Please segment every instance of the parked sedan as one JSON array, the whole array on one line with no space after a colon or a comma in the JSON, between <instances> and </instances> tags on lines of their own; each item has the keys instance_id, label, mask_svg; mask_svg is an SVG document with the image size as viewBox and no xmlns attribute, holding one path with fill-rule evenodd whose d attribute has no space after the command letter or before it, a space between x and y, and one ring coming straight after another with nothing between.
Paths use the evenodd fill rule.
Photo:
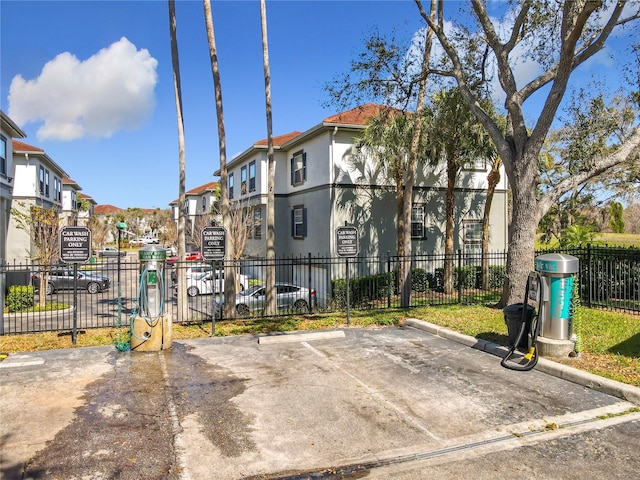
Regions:
<instances>
[{"instance_id":1,"label":"parked sedan","mask_svg":"<svg viewBox=\"0 0 640 480\"><path fill-rule=\"evenodd\" d=\"M119 250L118 248L112 247L106 247L104 248L98 252L99 257L113 257L117 258L119 256L123 257L126 256L126 251Z\"/></svg>"},{"instance_id":2,"label":"parked sedan","mask_svg":"<svg viewBox=\"0 0 640 480\"><path fill-rule=\"evenodd\" d=\"M310 313L312 309L317 306L316 289L310 289L296 285L287 283L276 283L276 299L277 307L280 312L289 311L297 313ZM254 313L260 313L264 312L266 300L266 288L264 284L256 285L245 291L236 295L235 301L236 305L236 312L238 316L244 316ZM218 310L224 310L224 298L216 302Z\"/></svg>"},{"instance_id":3,"label":"parked sedan","mask_svg":"<svg viewBox=\"0 0 640 480\"><path fill-rule=\"evenodd\" d=\"M49 295L53 294L60 290L68 290L74 288L75 281L73 269L68 267L54 267L49 274L46 289L46 294ZM83 271L77 271L77 285L78 289L86 290L88 293L93 294L108 290L111 284L110 278L106 276L91 272ZM40 284L40 278L38 274L32 275L32 283L37 289Z\"/></svg>"},{"instance_id":4,"label":"parked sedan","mask_svg":"<svg viewBox=\"0 0 640 480\"><path fill-rule=\"evenodd\" d=\"M215 274L211 269L207 269L204 265L204 271L198 274L192 273L187 275L187 294L192 297L205 294L219 293L224 290L224 271L216 270ZM248 276L239 273L239 286L241 291L248 289L249 281Z\"/></svg>"}]
</instances>

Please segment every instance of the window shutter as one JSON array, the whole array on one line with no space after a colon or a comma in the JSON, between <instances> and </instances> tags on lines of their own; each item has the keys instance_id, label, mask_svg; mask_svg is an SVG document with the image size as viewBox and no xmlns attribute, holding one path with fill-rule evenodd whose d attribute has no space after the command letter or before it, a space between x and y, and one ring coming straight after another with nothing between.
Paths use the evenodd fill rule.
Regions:
<instances>
[{"instance_id":1,"label":"window shutter","mask_svg":"<svg viewBox=\"0 0 640 480\"><path fill-rule=\"evenodd\" d=\"M305 181L307 180L306 167L306 159L307 155L305 151L303 154L303 181Z\"/></svg>"},{"instance_id":2,"label":"window shutter","mask_svg":"<svg viewBox=\"0 0 640 480\"><path fill-rule=\"evenodd\" d=\"M294 159L293 156L290 160L290 164L291 180L291 185L294 185Z\"/></svg>"},{"instance_id":3,"label":"window shutter","mask_svg":"<svg viewBox=\"0 0 640 480\"><path fill-rule=\"evenodd\" d=\"M307 237L307 208L303 208L303 230L302 235L303 237Z\"/></svg>"},{"instance_id":4,"label":"window shutter","mask_svg":"<svg viewBox=\"0 0 640 480\"><path fill-rule=\"evenodd\" d=\"M295 225L294 214L295 210L293 208L290 213L291 215L291 236L294 237L295 237Z\"/></svg>"}]
</instances>

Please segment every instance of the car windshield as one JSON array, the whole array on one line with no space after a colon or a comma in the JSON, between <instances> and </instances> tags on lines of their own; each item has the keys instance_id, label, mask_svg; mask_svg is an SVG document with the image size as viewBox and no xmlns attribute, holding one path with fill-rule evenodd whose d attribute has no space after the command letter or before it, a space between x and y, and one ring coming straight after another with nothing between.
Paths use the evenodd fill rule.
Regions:
<instances>
[{"instance_id":1,"label":"car windshield","mask_svg":"<svg viewBox=\"0 0 640 480\"><path fill-rule=\"evenodd\" d=\"M197 277L196 277L198 281L206 280L206 278L209 274L211 272L205 272L203 273L199 273Z\"/></svg>"},{"instance_id":2,"label":"car windshield","mask_svg":"<svg viewBox=\"0 0 640 480\"><path fill-rule=\"evenodd\" d=\"M239 295L245 296L249 296L254 294L259 291L264 289L264 285L255 285L244 291L239 293Z\"/></svg>"}]
</instances>

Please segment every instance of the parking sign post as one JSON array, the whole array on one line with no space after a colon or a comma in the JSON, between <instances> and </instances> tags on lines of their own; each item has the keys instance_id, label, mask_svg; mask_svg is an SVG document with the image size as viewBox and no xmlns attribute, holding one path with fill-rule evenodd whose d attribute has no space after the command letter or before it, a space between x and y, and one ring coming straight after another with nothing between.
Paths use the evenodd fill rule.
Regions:
<instances>
[{"instance_id":1,"label":"parking sign post","mask_svg":"<svg viewBox=\"0 0 640 480\"><path fill-rule=\"evenodd\" d=\"M350 307L349 262L349 258L357 256L359 252L359 240L358 231L355 226L345 226L336 228L335 232L336 236L336 250L338 257L345 257L346 275L346 297L347 319L347 325L350 325Z\"/></svg>"},{"instance_id":2,"label":"parking sign post","mask_svg":"<svg viewBox=\"0 0 640 480\"><path fill-rule=\"evenodd\" d=\"M72 344L76 346L77 338L77 269L78 263L83 263L89 260L91 253L91 232L87 227L79 226L69 226L61 228L59 235L59 243L60 261L73 264L74 284L73 293L73 317Z\"/></svg>"},{"instance_id":3,"label":"parking sign post","mask_svg":"<svg viewBox=\"0 0 640 480\"><path fill-rule=\"evenodd\" d=\"M217 283L216 272L216 265L219 260L222 265L221 269L224 268L223 261L226 255L226 230L224 227L212 226L203 228L201 235L201 253L205 261L211 261L212 265L212 301L211 305L212 311L212 327L211 336L215 336L216 294L216 287Z\"/></svg>"}]
</instances>

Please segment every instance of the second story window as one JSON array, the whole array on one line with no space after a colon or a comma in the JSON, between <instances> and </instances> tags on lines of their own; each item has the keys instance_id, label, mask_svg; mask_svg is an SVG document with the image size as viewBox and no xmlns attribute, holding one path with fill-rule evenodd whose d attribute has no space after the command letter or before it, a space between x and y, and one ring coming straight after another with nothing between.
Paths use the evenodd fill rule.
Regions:
<instances>
[{"instance_id":1,"label":"second story window","mask_svg":"<svg viewBox=\"0 0 640 480\"><path fill-rule=\"evenodd\" d=\"M44 179L45 185L45 194L48 198L50 194L50 172L47 170L45 170L45 181Z\"/></svg>"},{"instance_id":2,"label":"second story window","mask_svg":"<svg viewBox=\"0 0 640 480\"><path fill-rule=\"evenodd\" d=\"M301 151L296 153L295 153L291 159L291 185L295 185L294 186L302 184L306 181L306 153Z\"/></svg>"},{"instance_id":3,"label":"second story window","mask_svg":"<svg viewBox=\"0 0 640 480\"><path fill-rule=\"evenodd\" d=\"M416 204L412 206L411 217L411 238L424 238L424 227L425 209L424 205L420 204Z\"/></svg>"},{"instance_id":4,"label":"second story window","mask_svg":"<svg viewBox=\"0 0 640 480\"><path fill-rule=\"evenodd\" d=\"M256 190L256 163L257 162L253 161L249 163L249 191L252 192Z\"/></svg>"},{"instance_id":5,"label":"second story window","mask_svg":"<svg viewBox=\"0 0 640 480\"><path fill-rule=\"evenodd\" d=\"M71 196L72 210L76 211L78 208L77 193L74 191L72 191Z\"/></svg>"},{"instance_id":6,"label":"second story window","mask_svg":"<svg viewBox=\"0 0 640 480\"><path fill-rule=\"evenodd\" d=\"M40 166L39 171L39 192L42 196L45 192L45 181L44 179L45 177L44 172L45 174L44 167Z\"/></svg>"},{"instance_id":7,"label":"second story window","mask_svg":"<svg viewBox=\"0 0 640 480\"><path fill-rule=\"evenodd\" d=\"M234 177L232 172L228 177L228 193L229 199L233 199L234 195Z\"/></svg>"},{"instance_id":8,"label":"second story window","mask_svg":"<svg viewBox=\"0 0 640 480\"><path fill-rule=\"evenodd\" d=\"M0 174L7 176L7 166L6 149L7 141L5 137L0 135Z\"/></svg>"},{"instance_id":9,"label":"second story window","mask_svg":"<svg viewBox=\"0 0 640 480\"><path fill-rule=\"evenodd\" d=\"M246 194L247 192L247 168L248 167L244 166L241 169L241 194Z\"/></svg>"}]
</instances>

